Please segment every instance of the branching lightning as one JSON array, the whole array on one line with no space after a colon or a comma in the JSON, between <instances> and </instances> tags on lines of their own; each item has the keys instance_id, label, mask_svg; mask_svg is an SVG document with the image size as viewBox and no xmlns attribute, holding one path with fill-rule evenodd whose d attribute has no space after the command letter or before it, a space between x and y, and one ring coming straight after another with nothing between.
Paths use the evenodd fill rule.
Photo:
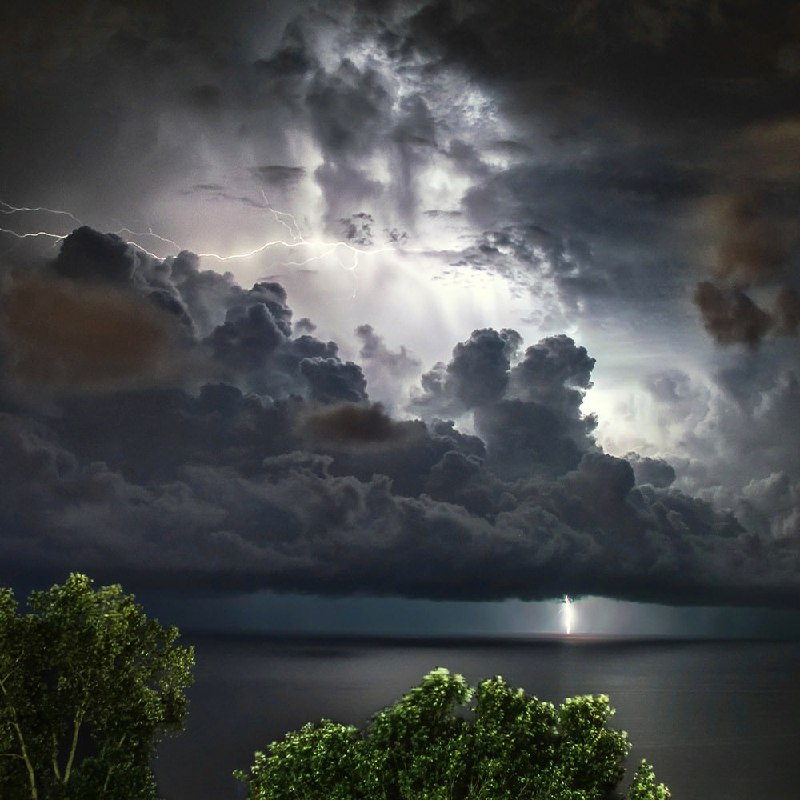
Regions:
<instances>
[{"instance_id":1,"label":"branching lightning","mask_svg":"<svg viewBox=\"0 0 800 800\"><path fill-rule=\"evenodd\" d=\"M26 213L45 213L69 218L80 226L82 222L70 212L66 211L41 207L17 207L0 200L0 214L7 216ZM12 229L0 228L0 233L6 234L19 240L38 238L49 238L54 240L54 244L67 236L50 231L44 230L25 232L19 232Z\"/></svg>"},{"instance_id":2,"label":"branching lightning","mask_svg":"<svg viewBox=\"0 0 800 800\"><path fill-rule=\"evenodd\" d=\"M0 214L9 215L27 212L44 212L52 214L65 216L69 218L79 225L84 224L70 212L62 210L51 209L43 207L16 207L0 200Z\"/></svg>"},{"instance_id":3,"label":"branching lightning","mask_svg":"<svg viewBox=\"0 0 800 800\"><path fill-rule=\"evenodd\" d=\"M121 227L112 232L118 236L143 237L150 237L180 251L182 249L179 244L170 239L162 236L153 231L152 228L148 228L147 232L138 232L126 227ZM145 250L138 242L132 241L128 241L127 243L145 252L154 257L160 257L156 254Z\"/></svg>"},{"instance_id":4,"label":"branching lightning","mask_svg":"<svg viewBox=\"0 0 800 800\"><path fill-rule=\"evenodd\" d=\"M304 266L310 263L333 257L342 269L356 271L361 256L371 256L395 249L391 247L371 248L359 247L346 240L325 240L305 237L295 217L291 213L274 209L262 191L265 210L270 213L274 221L286 231L286 237L267 240L249 250L231 253L201 252L197 256L224 262L247 259L270 249L277 248L292 250L303 248L317 251L303 259L283 262L284 266ZM144 246L141 240L150 238L178 252L185 249L176 242L148 228L147 232L137 232L123 225L115 233L126 240L127 244L154 258L161 260L174 253L153 251ZM44 207L18 207L0 200L0 214L7 216L35 213L65 217L80 226L85 224L69 211ZM20 240L40 238L48 238L54 240L54 245L63 240L69 235L46 229L23 231L0 227L0 233ZM339 256L346 252L348 257L345 261Z\"/></svg>"}]
</instances>

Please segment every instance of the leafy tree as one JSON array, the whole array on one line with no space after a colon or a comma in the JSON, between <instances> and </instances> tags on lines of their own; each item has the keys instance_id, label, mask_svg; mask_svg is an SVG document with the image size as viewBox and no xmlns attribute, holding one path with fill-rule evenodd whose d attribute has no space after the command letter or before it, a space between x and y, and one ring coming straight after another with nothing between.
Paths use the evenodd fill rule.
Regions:
<instances>
[{"instance_id":1,"label":"leafy tree","mask_svg":"<svg viewBox=\"0 0 800 800\"><path fill-rule=\"evenodd\" d=\"M65 583L29 595L30 614L19 614L12 591L0 588L0 797L6 800L147 800L157 795L150 763L161 735L182 731L188 706L184 691L192 683L193 648L176 646L179 632L147 618L132 596L124 595L119 584L94 590L86 575L71 574Z\"/></svg>"},{"instance_id":2,"label":"leafy tree","mask_svg":"<svg viewBox=\"0 0 800 800\"><path fill-rule=\"evenodd\" d=\"M615 791L624 774L623 763L630 749L626 734L606 727L612 712L606 695L571 697L558 707L508 687L500 676L482 681L474 691L461 676L439 667L424 677L421 683L392 706L374 714L363 733L325 718L316 726L310 723L271 744L268 753L258 751L249 773L239 770L234 775L248 785L248 800L496 800L608 800L622 797ZM652 767L642 761L626 800L669 800L670 793L663 784L656 785ZM474 697L474 722L454 714L456 705L466 705Z\"/></svg>"},{"instance_id":3,"label":"leafy tree","mask_svg":"<svg viewBox=\"0 0 800 800\"><path fill-rule=\"evenodd\" d=\"M643 759L635 775L627 796L629 800L669 800L670 796L670 792L664 784L656 784L656 780L653 768Z\"/></svg>"}]
</instances>

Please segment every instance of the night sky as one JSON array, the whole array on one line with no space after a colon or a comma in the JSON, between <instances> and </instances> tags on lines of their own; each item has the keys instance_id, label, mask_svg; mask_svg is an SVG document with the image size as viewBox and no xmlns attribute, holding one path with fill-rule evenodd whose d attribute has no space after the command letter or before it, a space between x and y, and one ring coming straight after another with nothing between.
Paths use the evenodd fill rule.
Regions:
<instances>
[{"instance_id":1,"label":"night sky","mask_svg":"<svg viewBox=\"0 0 800 800\"><path fill-rule=\"evenodd\" d=\"M800 2L732 0L466 0L289 2L154 0L5 0L0 15L0 584L26 589L50 584L77 570L137 592L169 622L206 629L536 632L561 630L559 597L576 596L579 631L704 633L799 631L800 551Z\"/></svg>"}]
</instances>

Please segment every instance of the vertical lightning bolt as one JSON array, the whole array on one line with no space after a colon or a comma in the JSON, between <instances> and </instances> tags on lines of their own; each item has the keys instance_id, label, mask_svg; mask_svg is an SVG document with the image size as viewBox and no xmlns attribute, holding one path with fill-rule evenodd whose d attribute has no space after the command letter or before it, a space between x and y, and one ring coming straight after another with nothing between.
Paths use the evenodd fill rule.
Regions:
<instances>
[{"instance_id":1,"label":"vertical lightning bolt","mask_svg":"<svg viewBox=\"0 0 800 800\"><path fill-rule=\"evenodd\" d=\"M564 595L562 602L563 604L563 608L562 612L565 631L567 635L571 635L574 619L574 604L572 599L568 595Z\"/></svg>"}]
</instances>

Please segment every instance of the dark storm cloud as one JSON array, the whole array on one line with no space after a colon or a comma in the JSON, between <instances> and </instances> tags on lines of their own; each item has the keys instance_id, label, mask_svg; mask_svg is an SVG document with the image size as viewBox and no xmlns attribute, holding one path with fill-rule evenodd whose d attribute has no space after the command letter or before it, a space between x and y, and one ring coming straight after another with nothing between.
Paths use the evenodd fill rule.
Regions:
<instances>
[{"instance_id":1,"label":"dark storm cloud","mask_svg":"<svg viewBox=\"0 0 800 800\"><path fill-rule=\"evenodd\" d=\"M584 391L592 387L591 376L596 360L591 358L584 347L576 345L572 339L563 334L546 338L526 350L524 356L510 373L510 387L512 395L521 399L538 402L568 417L578 418Z\"/></svg>"},{"instance_id":2,"label":"dark storm cloud","mask_svg":"<svg viewBox=\"0 0 800 800\"><path fill-rule=\"evenodd\" d=\"M386 126L391 113L391 98L378 73L372 69L359 70L351 61L344 59L334 72L319 69L314 73L304 97L304 104L311 129L322 151L324 163L314 171L317 182L325 194L331 223L336 209L363 203L367 199L378 198L383 190L380 182L373 179L363 163L381 144L386 134Z\"/></svg>"},{"instance_id":3,"label":"dark storm cloud","mask_svg":"<svg viewBox=\"0 0 800 800\"><path fill-rule=\"evenodd\" d=\"M291 311L286 305L286 294L283 288L275 283L262 282L256 284L246 293L234 286L229 294L225 322L215 328L209 339L215 358L237 372L250 372L263 368L267 360L281 344L287 340L291 332Z\"/></svg>"},{"instance_id":4,"label":"dark storm cloud","mask_svg":"<svg viewBox=\"0 0 800 800\"><path fill-rule=\"evenodd\" d=\"M277 165L264 165L252 169L251 173L259 180L270 187L275 187L286 188L292 186L305 177L306 171L304 167Z\"/></svg>"},{"instance_id":5,"label":"dark storm cloud","mask_svg":"<svg viewBox=\"0 0 800 800\"><path fill-rule=\"evenodd\" d=\"M325 404L340 402L340 401L357 403L367 399L366 388L366 381L359 365L352 362L342 362L337 358L312 357L302 359L299 364L299 370L310 386L312 400Z\"/></svg>"},{"instance_id":6,"label":"dark storm cloud","mask_svg":"<svg viewBox=\"0 0 800 800\"><path fill-rule=\"evenodd\" d=\"M706 330L721 344L743 343L753 347L758 345L774 324L769 314L763 310L742 291L734 289L724 290L710 282L700 282L693 297L701 313Z\"/></svg>"},{"instance_id":7,"label":"dark storm cloud","mask_svg":"<svg viewBox=\"0 0 800 800\"><path fill-rule=\"evenodd\" d=\"M73 282L86 282L100 286L111 286L123 291L135 289L156 307L179 320L182 324L191 329L193 324L183 300L173 281L171 266L128 244L116 234L102 234L86 226L82 226L63 239L58 256L49 265L55 273ZM190 256L181 254L176 261Z\"/></svg>"},{"instance_id":8,"label":"dark storm cloud","mask_svg":"<svg viewBox=\"0 0 800 800\"><path fill-rule=\"evenodd\" d=\"M477 409L475 416L476 430L486 443L491 465L496 472L507 479L519 478L532 471L549 475L559 475L577 466L581 458L581 450L564 429L562 420L551 410L537 403L528 403L518 400L506 400Z\"/></svg>"},{"instance_id":9,"label":"dark storm cloud","mask_svg":"<svg viewBox=\"0 0 800 800\"><path fill-rule=\"evenodd\" d=\"M276 79L295 79L304 77L319 66L319 62L312 52L304 34L301 17L287 24L283 32L280 44L276 52L268 58L257 59L253 65L260 77Z\"/></svg>"},{"instance_id":10,"label":"dark storm cloud","mask_svg":"<svg viewBox=\"0 0 800 800\"><path fill-rule=\"evenodd\" d=\"M78 4L85 27L70 45L57 35L65 12L60 7L43 19L15 7L18 29L44 27L36 42L44 51L65 49L49 59L72 69L83 58L97 70L108 68L110 88L97 108L68 103L89 116L97 136L92 146L98 174L129 172L118 156L148 157L154 171L176 169L193 153L190 130L221 151L221 141L242 143L241 155L274 150L277 160L245 163L253 179L285 186L289 169L307 169L324 191L328 226L356 210L388 205L408 230L427 201L418 176L434 150L475 181L460 210L489 236L531 225L546 233L564 259L536 258L522 262L523 269L552 269L560 292L576 309L602 306L604 297L653 298L684 278L689 255L680 221L696 199L761 174L782 187L797 139L794 23L791 4L626 2L620 12L601 2L509 2L502 5L473 0L467 3L334 3L311 9L301 3L275 8L262 33L249 3L197 8L184 3ZM498 130L462 131L443 102L435 77L468 80L512 123L514 138ZM154 125L187 93L227 112L219 119L177 120L173 131L180 143L168 153L158 149L169 138ZM83 152L75 120L59 126L59 142L46 142L48 179L57 171L60 186L71 176L76 152ZM310 134L324 161L313 175L310 164L288 167L295 133ZM42 123L48 98L27 105L21 96L22 129L52 130ZM368 160L376 155L389 160L390 178L378 177ZM13 190L31 185L31 164L24 176L9 183ZM502 154L513 162L507 167L489 166L490 154ZM137 107L139 120L127 120L122 108ZM138 113L143 92L151 115ZM8 139L7 152L18 152L21 143ZM6 173L23 174L8 159ZM399 95L394 77L407 81ZM81 84L71 70L63 80ZM82 37L97 43L84 49ZM143 185L142 174L129 184Z\"/></svg>"},{"instance_id":11,"label":"dark storm cloud","mask_svg":"<svg viewBox=\"0 0 800 800\"><path fill-rule=\"evenodd\" d=\"M526 350L522 358L517 358L522 339L516 331L486 329L473 332L470 338L454 347L452 360L446 365L439 364L421 378L423 392L412 400L412 409L425 414L448 413L458 415L473 409L475 429L486 443L488 463L493 471L505 479L515 479L534 473L555 476L577 467L583 453L596 449L591 433L596 425L596 418L582 415L580 408L584 393L591 385L590 377L594 362L583 347L576 347L573 340L563 335L546 338Z\"/></svg>"},{"instance_id":12,"label":"dark storm cloud","mask_svg":"<svg viewBox=\"0 0 800 800\"><path fill-rule=\"evenodd\" d=\"M457 344L453 351L453 357L447 366L438 364L429 372L422 376L423 394L415 398L414 406L430 409L434 413L458 413L495 402L501 398L507 386L511 358L521 343L521 338L517 332L512 330L496 331L492 329L475 330L467 341Z\"/></svg>"},{"instance_id":13,"label":"dark storm cloud","mask_svg":"<svg viewBox=\"0 0 800 800\"><path fill-rule=\"evenodd\" d=\"M287 125L310 132L324 162L315 167L312 176L324 194L325 221L331 233L337 230L337 222L358 208L387 217L380 222L388 229L413 222L419 201L418 173L437 146L437 117L423 89L398 95L397 75L373 58L361 58L367 50L392 52L392 41L398 41L381 20L370 20L368 16L354 16L347 31L338 26L335 19L320 8L301 13L285 28L280 49L269 58L255 61L255 72L270 100L288 108ZM347 3L334 5L332 13L352 14ZM373 159L378 159L391 171L377 173ZM401 68L399 52L389 56Z\"/></svg>"},{"instance_id":14,"label":"dark storm cloud","mask_svg":"<svg viewBox=\"0 0 800 800\"><path fill-rule=\"evenodd\" d=\"M203 111L215 111L222 106L223 96L223 90L219 86L212 84L201 84L190 88L186 93L186 97L188 102L199 110Z\"/></svg>"},{"instance_id":15,"label":"dark storm cloud","mask_svg":"<svg viewBox=\"0 0 800 800\"><path fill-rule=\"evenodd\" d=\"M377 73L372 70L359 71L352 62L344 61L335 73L330 74L320 71L315 75L308 92L306 99L317 138L326 153L333 157L354 154L364 155L373 148L376 129L381 129L388 114L391 100Z\"/></svg>"},{"instance_id":16,"label":"dark storm cloud","mask_svg":"<svg viewBox=\"0 0 800 800\"><path fill-rule=\"evenodd\" d=\"M208 335L224 320L228 307L237 288L231 273L220 274L212 270L200 270L198 257L194 254L184 250L174 258L169 265L171 280L184 303L199 334Z\"/></svg>"},{"instance_id":17,"label":"dark storm cloud","mask_svg":"<svg viewBox=\"0 0 800 800\"><path fill-rule=\"evenodd\" d=\"M510 359L519 344L520 336L513 331L504 331L499 334L491 328L474 332L467 342L460 343L454 348L453 357L447 368L447 388L468 410L483 405L498 399L506 389Z\"/></svg>"},{"instance_id":18,"label":"dark storm cloud","mask_svg":"<svg viewBox=\"0 0 800 800\"><path fill-rule=\"evenodd\" d=\"M746 461L753 474L766 477L775 471L785 471L790 475L800 474L800 452L796 444L800 439L800 430L796 410L800 401L800 383L796 370L786 370L776 374L767 366L723 371L718 375L719 384L726 392L726 396L711 420L719 441L718 449L722 454L747 453ZM735 460L728 469L741 469ZM720 476L724 475L724 469L720 469Z\"/></svg>"},{"instance_id":19,"label":"dark storm cloud","mask_svg":"<svg viewBox=\"0 0 800 800\"><path fill-rule=\"evenodd\" d=\"M643 599L719 600L735 602L743 586L758 600L777 602L791 598L791 583L764 583L764 570L780 565L777 555L760 557L735 524L717 517L706 504L671 496L633 492L629 465L606 456L584 462L560 482L531 485L504 495L484 479L484 497L464 487L480 464L457 468L447 455L440 470L452 475L438 486L448 494L460 486L464 505L394 494L389 481L377 474L366 480L331 475L331 457L297 452L266 459L259 477L246 477L236 470L205 465L186 466L177 482L137 487L100 464L86 468L29 424L4 414L0 421L4 449L21 468L19 477L2 483L3 508L24 508L4 526L3 549L19 575L62 570L64 557L102 577L123 574L140 584L203 585L221 590L269 586L280 590L483 599L517 596L531 599L584 591ZM493 491L499 501L494 519L479 513L493 503ZM744 576L736 563L746 556L750 567Z\"/></svg>"},{"instance_id":20,"label":"dark storm cloud","mask_svg":"<svg viewBox=\"0 0 800 800\"><path fill-rule=\"evenodd\" d=\"M711 117L731 113L738 87L697 80L697 75L746 81L755 77L777 74L792 77L780 57L794 46L795 8L792 2L756 3L746 0L684 3L665 0L613 2L609 0L571 0L558 4L545 1L504 3L502 7L479 1L462 4L430 1L417 11L396 3L394 9L410 9L404 48L433 51L446 60L466 66L474 75L508 81L539 78L556 83L569 81L580 92L582 88L617 92L619 99L665 119L679 110L697 110ZM790 95L790 86L768 86L771 94L761 100L763 105L774 104ZM711 94L728 95L728 101L720 108L702 108L702 102ZM663 91L649 99L641 96L644 89L657 84ZM749 86L750 98L763 86Z\"/></svg>"},{"instance_id":21,"label":"dark storm cloud","mask_svg":"<svg viewBox=\"0 0 800 800\"><path fill-rule=\"evenodd\" d=\"M713 2L680 3L663 0L617 4L595 0L563 2L455 3L439 0L411 6L400 3L358 3L358 9L380 29L388 56L404 71L468 76L514 125L514 147L503 150L509 166L488 168L484 159L498 147L463 142L469 154L456 159L474 180L459 209L484 233L453 262L459 266L495 269L514 281L522 274L552 280L560 301L574 313L611 316L617 313L619 298L639 304L692 291L697 269L729 282L723 289L745 291L750 283L772 281L775 288L798 288L784 279L797 271L798 121L797 17L795 3ZM755 341L764 333L751 307L744 323L745 299L732 308L700 292L707 328L721 340ZM709 201L716 207L703 234L699 239L697 221L708 214Z\"/></svg>"},{"instance_id":22,"label":"dark storm cloud","mask_svg":"<svg viewBox=\"0 0 800 800\"><path fill-rule=\"evenodd\" d=\"M160 382L177 370L180 334L167 313L141 296L112 288L86 287L80 289L64 281L29 278L10 279L2 291L3 309L0 313L0 336L4 341L6 378L23 391L117 387L125 385Z\"/></svg>"},{"instance_id":23,"label":"dark storm cloud","mask_svg":"<svg viewBox=\"0 0 800 800\"><path fill-rule=\"evenodd\" d=\"M200 5L180 22L181 12L144 0L122 4L110 1L57 3L48 1L33 3L7 3L3 5L2 41L0 49L0 115L16 124L3 126L3 152L0 163L4 176L4 191L18 197L39 197L34 205L48 205L55 184L73 198L87 192L84 208L103 209L113 197L114 205L153 184L153 176L139 171L141 157L150 157L150 168L162 184L186 163L171 146L172 163L160 147L154 129L155 116L167 107L174 108L191 87L212 82L221 66L211 38L193 20L211 18ZM174 68L181 63L182 75Z\"/></svg>"},{"instance_id":24,"label":"dark storm cloud","mask_svg":"<svg viewBox=\"0 0 800 800\"><path fill-rule=\"evenodd\" d=\"M293 332L286 294L277 283L259 283L246 291L227 278L211 279L188 253L161 263L121 251L114 241L80 234L69 246L72 281L45 269L38 280L46 287L64 287L81 299L112 291L89 246L82 257L76 242L111 243L112 263L134 264L133 270L112 271L127 294L184 336L184 347L210 353L226 373L223 381L196 374L190 383L166 379L161 387L96 392L90 379L82 392L53 397L56 407L38 409L17 398L0 417L0 511L3 563L13 566L13 578L78 569L143 585L193 585L238 591L263 587L304 592L380 594L457 599L537 598L584 593L686 602L736 602L742 595L778 605L796 600L800 579L773 531L793 529L785 500L768 516L766 494L754 484L739 511L756 529L749 532L705 501L668 489L670 466L650 459L623 460L603 454L590 437L595 420L580 413L582 395L590 386L594 360L567 336L548 337L521 353L521 337L512 330L480 329L454 348L451 362L441 367L438 403L474 411L477 437L460 433L452 421L394 420L380 405L369 405L360 366L339 359L336 344ZM224 317L208 335L190 333L204 326L158 310L147 298L156 283L186 309ZM404 366L404 352L391 353L369 325L359 328L366 358ZM61 357L67 364L81 364L81 342ZM76 329L90 321L77 305L70 307ZM33 351L48 348L32 340Z\"/></svg>"},{"instance_id":25,"label":"dark storm cloud","mask_svg":"<svg viewBox=\"0 0 800 800\"><path fill-rule=\"evenodd\" d=\"M755 303L744 291L734 288L722 288L710 282L705 281L698 284L693 298L700 310L705 328L722 346L741 342L755 348L770 333L786 336L797 336L800 318L800 296L794 288L782 286L775 298L773 308L766 310Z\"/></svg>"},{"instance_id":26,"label":"dark storm cloud","mask_svg":"<svg viewBox=\"0 0 800 800\"><path fill-rule=\"evenodd\" d=\"M210 338L214 357L237 372L249 372L263 368L268 358L285 339L285 337L266 303L254 303L245 307L239 306L229 310L224 324L216 328Z\"/></svg>"},{"instance_id":27,"label":"dark storm cloud","mask_svg":"<svg viewBox=\"0 0 800 800\"><path fill-rule=\"evenodd\" d=\"M355 445L386 441L400 435L400 429L395 425L379 403L368 407L348 404L336 406L308 415L302 423L302 430L308 435L315 439L346 444L351 443Z\"/></svg>"},{"instance_id":28,"label":"dark storm cloud","mask_svg":"<svg viewBox=\"0 0 800 800\"><path fill-rule=\"evenodd\" d=\"M316 339L310 319L295 323L283 287L266 281L249 288L202 266L191 252L161 261L86 227L63 242L59 256L27 283L7 278L0 352L0 564L17 575L84 569L103 579L237 591L264 587L309 592L392 594L458 599L535 598L585 593L665 601L797 604L800 582L796 555L797 373L764 357L751 372L718 377L722 398L712 407L686 372L663 371L648 383L668 419L688 418L683 486L707 463L747 489L693 497L672 488L670 465L650 458L606 456L592 437L596 420L581 410L595 361L568 336L549 336L525 350L515 330L482 328L455 346L451 360L425 372L408 421L368 403L407 384L418 365L400 344L388 347L368 324L359 329L361 364L340 358L337 343ZM689 296L700 274L707 325L721 339L756 343L766 332L795 333L798 319L791 222L795 207L797 120L796 24L786 3L626 1L356 3L346 31L335 18L341 6L283 11L293 22L253 28L256 15L236 17L242 5L181 3L79 4L83 26L61 5L39 16L15 3L15 24L2 26L3 113L16 122L1 134L0 169L9 190L59 205L63 196L109 213L150 218L163 194L193 186L204 198L264 208L217 172L235 163L254 184L287 188L307 171L320 187L328 230L366 247L395 223L411 233L423 208L448 207L421 182L422 169L432 163L471 183L458 208L427 214L472 225L471 237L449 262L552 282L558 303L578 314L602 316L620 298L634 303ZM711 236L691 228L708 196L757 199L714 217ZM450 108L449 80L477 91L476 110ZM290 167L304 148L314 152L302 166Z\"/></svg>"},{"instance_id":29,"label":"dark storm cloud","mask_svg":"<svg viewBox=\"0 0 800 800\"><path fill-rule=\"evenodd\" d=\"M752 195L744 195L731 198L722 212L723 237L719 246L717 272L719 276L739 285L745 285L772 282L782 277L793 243L789 232L769 215L763 199Z\"/></svg>"},{"instance_id":30,"label":"dark storm cloud","mask_svg":"<svg viewBox=\"0 0 800 800\"><path fill-rule=\"evenodd\" d=\"M483 443L475 437L465 436L441 423L428 426L418 420L395 421L388 417L380 405L368 406L338 405L302 418L298 430L304 438L305 445L332 458L329 468L330 473L339 477L354 477L363 482L369 482L378 474L389 478L394 496L417 497L428 489L428 477L448 453L480 458L486 453Z\"/></svg>"},{"instance_id":31,"label":"dark storm cloud","mask_svg":"<svg viewBox=\"0 0 800 800\"><path fill-rule=\"evenodd\" d=\"M197 257L187 251L162 262L129 245L113 234L101 234L84 226L64 239L58 256L34 278L7 278L3 323L8 377L31 387L48 387L55 392L161 383L181 387L221 378L243 389L253 389L271 397L312 397L321 402L365 400L365 382L359 366L339 361L337 345L304 334L292 339L292 315L283 286L263 280L244 290L229 276L199 269Z\"/></svg>"},{"instance_id":32,"label":"dark storm cloud","mask_svg":"<svg viewBox=\"0 0 800 800\"><path fill-rule=\"evenodd\" d=\"M514 283L521 283L533 291L530 280L532 276L551 278L558 284L578 280L586 281L584 276L579 277L580 269L575 258L574 246L566 244L538 226L509 224L485 230L474 242L459 252L450 254L450 263L457 267L469 267L479 270L491 269ZM436 218L458 216L463 212L447 212L431 211L425 213ZM467 204L475 195L471 193L466 198ZM487 218L482 224L492 221ZM601 285L605 279L599 279Z\"/></svg>"},{"instance_id":33,"label":"dark storm cloud","mask_svg":"<svg viewBox=\"0 0 800 800\"><path fill-rule=\"evenodd\" d=\"M78 0L65 4L56 0L44 0L31 9L27 4L14 2L4 4L2 38L0 42L0 73L3 79L3 89L10 93L27 84L44 81L60 68L74 60L84 61L104 51L156 35L159 27L159 16L148 2L129 2L125 7L108 0L97 2Z\"/></svg>"},{"instance_id":34,"label":"dark storm cloud","mask_svg":"<svg viewBox=\"0 0 800 800\"><path fill-rule=\"evenodd\" d=\"M689 259L681 220L701 193L695 177L669 174L681 171L668 165L669 157L632 142L628 151L594 159L549 147L553 163L513 165L473 187L464 195L463 206L469 220L485 231L475 244L464 251L460 264L491 268L528 287L543 278L553 282L558 298L577 313L608 314L608 303L621 299L637 304L674 291L674 286ZM591 151L611 146L602 141L587 146Z\"/></svg>"},{"instance_id":35,"label":"dark storm cloud","mask_svg":"<svg viewBox=\"0 0 800 800\"><path fill-rule=\"evenodd\" d=\"M103 234L85 226L76 230L64 240L53 264L55 271L64 277L76 280L95 280L121 284L127 284L131 282L136 271L137 261L143 257L119 237L113 234Z\"/></svg>"},{"instance_id":36,"label":"dark storm cloud","mask_svg":"<svg viewBox=\"0 0 800 800\"><path fill-rule=\"evenodd\" d=\"M778 332L787 335L797 335L800 324L800 293L796 290L792 288L784 287L780 291L777 297L774 312L774 316L776 323Z\"/></svg>"},{"instance_id":37,"label":"dark storm cloud","mask_svg":"<svg viewBox=\"0 0 800 800\"><path fill-rule=\"evenodd\" d=\"M666 460L643 457L636 453L630 452L624 457L632 467L637 485L649 484L657 488L668 488L676 479L675 469Z\"/></svg>"},{"instance_id":38,"label":"dark storm cloud","mask_svg":"<svg viewBox=\"0 0 800 800\"><path fill-rule=\"evenodd\" d=\"M720 232L716 263L713 268L717 283L706 281L697 284L694 297L707 331L721 344L743 343L753 346L760 344L769 334L791 336L797 333L798 295L795 287L797 260L800 249L800 238L793 205L787 206L785 196L750 193L716 200L714 212ZM774 297L770 307L765 308L754 301L751 296L753 289L770 290Z\"/></svg>"}]
</instances>

